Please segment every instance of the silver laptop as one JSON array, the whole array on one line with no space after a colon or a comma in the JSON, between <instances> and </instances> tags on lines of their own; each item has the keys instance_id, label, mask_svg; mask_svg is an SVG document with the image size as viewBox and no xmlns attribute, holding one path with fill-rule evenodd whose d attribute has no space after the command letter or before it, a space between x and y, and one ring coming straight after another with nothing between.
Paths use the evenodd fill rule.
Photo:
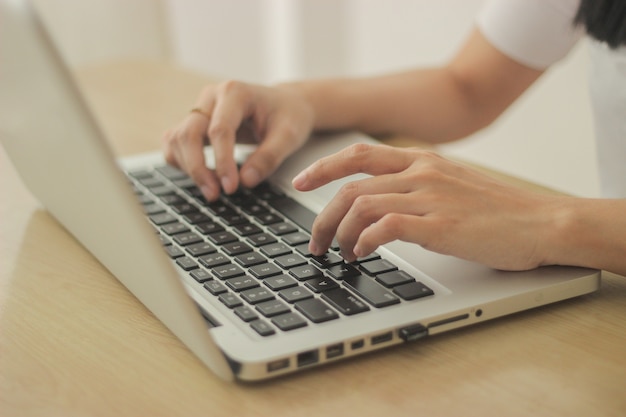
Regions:
<instances>
[{"instance_id":1,"label":"silver laptop","mask_svg":"<svg viewBox=\"0 0 626 417\"><path fill-rule=\"evenodd\" d=\"M310 163L355 142L372 142L367 136L351 133L312 140L282 166L269 182L253 190L242 190L217 202L206 202L186 174L165 165L161 154L147 154L116 160L67 70L30 6L18 0L2 0L0 27L0 140L26 185L54 217L107 268L215 373L226 380L260 380L306 369L459 328L591 292L600 287L600 271L569 267L547 267L525 272L503 272L452 257L435 254L411 244L395 242L379 248L374 255L346 265L333 249L324 257L312 258L306 249L311 220L343 183L339 181L311 193L297 193L291 186L291 178Z\"/></svg>"}]
</instances>

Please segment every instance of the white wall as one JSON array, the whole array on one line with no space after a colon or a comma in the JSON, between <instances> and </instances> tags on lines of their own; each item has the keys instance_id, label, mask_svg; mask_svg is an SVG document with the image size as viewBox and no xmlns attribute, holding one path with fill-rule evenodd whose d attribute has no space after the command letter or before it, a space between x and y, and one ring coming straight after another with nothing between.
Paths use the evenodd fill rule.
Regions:
<instances>
[{"instance_id":1,"label":"white wall","mask_svg":"<svg viewBox=\"0 0 626 417\"><path fill-rule=\"evenodd\" d=\"M235 78L257 83L272 83L289 79L331 76L361 76L425 65L441 64L455 52L472 25L474 16L485 0L88 0L38 0L52 20L72 64L81 65L128 56L171 58L185 66L219 78ZM578 195L597 196L599 192L586 83L587 55L582 44L566 60L550 71L501 118L490 128L464 141L442 147L444 152Z\"/></svg>"}]
</instances>

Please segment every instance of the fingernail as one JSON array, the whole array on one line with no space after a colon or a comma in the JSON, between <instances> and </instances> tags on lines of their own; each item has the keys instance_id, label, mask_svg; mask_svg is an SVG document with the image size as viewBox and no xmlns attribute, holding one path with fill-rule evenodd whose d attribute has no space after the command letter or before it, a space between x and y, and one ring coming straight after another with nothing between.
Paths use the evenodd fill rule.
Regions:
<instances>
[{"instance_id":1,"label":"fingernail","mask_svg":"<svg viewBox=\"0 0 626 417\"><path fill-rule=\"evenodd\" d=\"M241 172L242 180L248 188L252 188L258 185L261 181L261 176L257 169L250 167Z\"/></svg>"},{"instance_id":2,"label":"fingernail","mask_svg":"<svg viewBox=\"0 0 626 417\"><path fill-rule=\"evenodd\" d=\"M307 178L307 174L306 170L304 170L294 177L292 181L292 185L296 188L298 188L304 186L306 182Z\"/></svg>"},{"instance_id":3,"label":"fingernail","mask_svg":"<svg viewBox=\"0 0 626 417\"><path fill-rule=\"evenodd\" d=\"M227 176L223 176L222 178L221 176L221 181L222 189L227 193L233 192L232 191L233 183L231 179Z\"/></svg>"},{"instance_id":4,"label":"fingernail","mask_svg":"<svg viewBox=\"0 0 626 417\"><path fill-rule=\"evenodd\" d=\"M202 193L207 200L212 200L214 197L214 193L213 188L208 185L205 184L200 186L200 189Z\"/></svg>"},{"instance_id":5,"label":"fingernail","mask_svg":"<svg viewBox=\"0 0 626 417\"><path fill-rule=\"evenodd\" d=\"M314 255L319 255L319 248L315 241L314 240L310 240L309 245L309 251Z\"/></svg>"}]
</instances>

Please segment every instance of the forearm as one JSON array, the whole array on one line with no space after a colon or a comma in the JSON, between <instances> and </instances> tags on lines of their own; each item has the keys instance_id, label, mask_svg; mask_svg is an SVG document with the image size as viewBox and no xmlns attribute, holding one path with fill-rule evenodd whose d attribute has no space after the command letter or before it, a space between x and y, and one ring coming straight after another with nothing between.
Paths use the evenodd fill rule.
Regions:
<instances>
[{"instance_id":1,"label":"forearm","mask_svg":"<svg viewBox=\"0 0 626 417\"><path fill-rule=\"evenodd\" d=\"M431 68L411 71L379 77L356 79L341 79L312 81L290 84L303 94L314 109L316 130L357 130L375 135L392 133L408 135L430 142L442 142L456 139L464 136L483 126L487 121L474 111L476 109L464 94L446 68Z\"/></svg>"},{"instance_id":2,"label":"forearm","mask_svg":"<svg viewBox=\"0 0 626 417\"><path fill-rule=\"evenodd\" d=\"M554 211L555 215L554 229L547 241L548 252L547 263L554 264L582 266L610 271L626 276L626 209L626 199L617 200L599 199L564 198L560 206Z\"/></svg>"}]
</instances>

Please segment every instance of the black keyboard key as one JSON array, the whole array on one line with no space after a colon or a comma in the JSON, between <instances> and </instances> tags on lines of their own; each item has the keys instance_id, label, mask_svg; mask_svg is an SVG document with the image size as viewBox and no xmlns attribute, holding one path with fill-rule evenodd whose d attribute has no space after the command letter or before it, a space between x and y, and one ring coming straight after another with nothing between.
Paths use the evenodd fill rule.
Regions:
<instances>
[{"instance_id":1,"label":"black keyboard key","mask_svg":"<svg viewBox=\"0 0 626 417\"><path fill-rule=\"evenodd\" d=\"M157 214L166 212L165 211L165 209L158 204L154 203L152 204L148 204L143 206L144 211L146 215L151 216Z\"/></svg>"},{"instance_id":2,"label":"black keyboard key","mask_svg":"<svg viewBox=\"0 0 626 417\"><path fill-rule=\"evenodd\" d=\"M204 213L196 212L191 212L184 215L183 218L185 221L194 225L210 222L211 218L205 214Z\"/></svg>"},{"instance_id":3,"label":"black keyboard key","mask_svg":"<svg viewBox=\"0 0 626 417\"><path fill-rule=\"evenodd\" d=\"M203 283L209 280L213 279L210 273L203 269L196 269L190 273L190 276L196 280L198 282Z\"/></svg>"},{"instance_id":4,"label":"black keyboard key","mask_svg":"<svg viewBox=\"0 0 626 417\"><path fill-rule=\"evenodd\" d=\"M189 271L198 268L198 266L196 262L192 259L186 256L176 258L176 262L180 267L186 271Z\"/></svg>"},{"instance_id":5,"label":"black keyboard key","mask_svg":"<svg viewBox=\"0 0 626 417\"><path fill-rule=\"evenodd\" d=\"M177 221L176 217L169 213L160 213L162 214L157 214L150 216L149 217L152 222L156 225L160 226L165 224L172 223Z\"/></svg>"},{"instance_id":6,"label":"black keyboard key","mask_svg":"<svg viewBox=\"0 0 626 417\"><path fill-rule=\"evenodd\" d=\"M342 257L334 253L328 252L326 254L319 256L315 256L311 257L311 262L318 267L324 269L337 265L341 264L345 261Z\"/></svg>"},{"instance_id":7,"label":"black keyboard key","mask_svg":"<svg viewBox=\"0 0 626 417\"><path fill-rule=\"evenodd\" d=\"M268 301L256 305L255 308L262 314L267 317L270 317L285 313L290 311L290 308L283 302L279 300L276 299Z\"/></svg>"},{"instance_id":8,"label":"black keyboard key","mask_svg":"<svg viewBox=\"0 0 626 417\"><path fill-rule=\"evenodd\" d=\"M282 235L295 232L298 230L295 226L289 223L285 222L280 222L282 223L273 224L268 226L268 230L272 233L279 236Z\"/></svg>"},{"instance_id":9,"label":"black keyboard key","mask_svg":"<svg viewBox=\"0 0 626 417\"><path fill-rule=\"evenodd\" d=\"M251 202L244 203L242 204L241 209L243 212L247 214L252 216L256 216L263 213L267 213L269 211L263 205L250 201Z\"/></svg>"},{"instance_id":10,"label":"black keyboard key","mask_svg":"<svg viewBox=\"0 0 626 417\"><path fill-rule=\"evenodd\" d=\"M298 254L290 253L292 254L283 255L275 258L275 263L284 269L289 269L298 266L304 265L308 262L305 258Z\"/></svg>"},{"instance_id":11,"label":"black keyboard key","mask_svg":"<svg viewBox=\"0 0 626 417\"><path fill-rule=\"evenodd\" d=\"M235 291L239 292L242 291L259 286L258 282L254 279L248 276L239 276L225 280L226 285Z\"/></svg>"},{"instance_id":12,"label":"black keyboard key","mask_svg":"<svg viewBox=\"0 0 626 417\"><path fill-rule=\"evenodd\" d=\"M198 259L201 264L205 267L210 269L213 268L230 263L230 259L226 255L218 253L202 256Z\"/></svg>"},{"instance_id":13,"label":"black keyboard key","mask_svg":"<svg viewBox=\"0 0 626 417\"><path fill-rule=\"evenodd\" d=\"M187 232L183 233L174 235L173 240L177 243L182 246L190 245L196 243L204 241L201 237L193 232Z\"/></svg>"},{"instance_id":14,"label":"black keyboard key","mask_svg":"<svg viewBox=\"0 0 626 417\"><path fill-rule=\"evenodd\" d=\"M151 192L155 195L160 197L165 195L176 194L176 188L171 186L162 186L151 188L150 189Z\"/></svg>"},{"instance_id":15,"label":"black keyboard key","mask_svg":"<svg viewBox=\"0 0 626 417\"><path fill-rule=\"evenodd\" d=\"M381 283L387 287L393 287L397 285L403 284L415 281L413 277L405 271L397 270L377 275L375 280Z\"/></svg>"},{"instance_id":16,"label":"black keyboard key","mask_svg":"<svg viewBox=\"0 0 626 417\"><path fill-rule=\"evenodd\" d=\"M322 272L318 269L312 266L313 265L308 265L299 266L289 269L289 274L293 276L298 280L303 281L314 278L323 276Z\"/></svg>"},{"instance_id":17,"label":"black keyboard key","mask_svg":"<svg viewBox=\"0 0 626 417\"><path fill-rule=\"evenodd\" d=\"M219 295L218 299L229 308L234 308L243 305L243 303L240 298L235 295L235 294L228 292Z\"/></svg>"},{"instance_id":18,"label":"black keyboard key","mask_svg":"<svg viewBox=\"0 0 626 417\"><path fill-rule=\"evenodd\" d=\"M274 264L270 263L265 263L257 265L252 267L248 270L250 274L259 279L264 279L272 276L281 274L282 270Z\"/></svg>"},{"instance_id":19,"label":"black keyboard key","mask_svg":"<svg viewBox=\"0 0 626 417\"><path fill-rule=\"evenodd\" d=\"M340 287L337 283L331 279L326 277L322 277L318 278L314 278L306 281L304 285L317 293L321 293L321 292L329 290Z\"/></svg>"},{"instance_id":20,"label":"black keyboard key","mask_svg":"<svg viewBox=\"0 0 626 417\"><path fill-rule=\"evenodd\" d=\"M284 331L288 331L307 326L307 322L300 316L296 313L291 312L289 313L280 315L272 318L271 322L280 329Z\"/></svg>"},{"instance_id":21,"label":"black keyboard key","mask_svg":"<svg viewBox=\"0 0 626 417\"><path fill-rule=\"evenodd\" d=\"M273 276L268 278L264 280L264 284L274 291L278 291L286 288L293 287L298 285L298 281L293 278L283 274L281 275Z\"/></svg>"},{"instance_id":22,"label":"black keyboard key","mask_svg":"<svg viewBox=\"0 0 626 417\"><path fill-rule=\"evenodd\" d=\"M360 266L363 271L372 276L387 272L393 271L398 269L394 264L386 260L382 259L365 262L360 263Z\"/></svg>"},{"instance_id":23,"label":"black keyboard key","mask_svg":"<svg viewBox=\"0 0 626 417\"><path fill-rule=\"evenodd\" d=\"M281 237L284 242L291 246L296 246L309 242L310 238L310 237L307 233L301 232L296 232L285 235Z\"/></svg>"},{"instance_id":24,"label":"black keyboard key","mask_svg":"<svg viewBox=\"0 0 626 417\"><path fill-rule=\"evenodd\" d=\"M319 323L339 318L337 313L332 308L322 301L316 298L313 298L302 301L300 301L295 304L295 308L311 321L315 323Z\"/></svg>"},{"instance_id":25,"label":"black keyboard key","mask_svg":"<svg viewBox=\"0 0 626 417\"><path fill-rule=\"evenodd\" d=\"M274 258L283 255L290 254L291 250L288 246L282 243L277 242L272 244L266 245L261 247L260 252L266 256L270 258Z\"/></svg>"},{"instance_id":26,"label":"black keyboard key","mask_svg":"<svg viewBox=\"0 0 626 417\"><path fill-rule=\"evenodd\" d=\"M249 236L255 234L261 233L262 229L256 225L249 223L244 223L233 226L233 229L238 235L243 236Z\"/></svg>"},{"instance_id":27,"label":"black keyboard key","mask_svg":"<svg viewBox=\"0 0 626 417\"><path fill-rule=\"evenodd\" d=\"M199 210L193 205L185 202L181 202L183 203L171 204L170 206L174 212L180 215L191 213L195 213Z\"/></svg>"},{"instance_id":28,"label":"black keyboard key","mask_svg":"<svg viewBox=\"0 0 626 417\"><path fill-rule=\"evenodd\" d=\"M312 253L310 252L308 243L304 243L295 247L295 250L303 256L306 257L312 257Z\"/></svg>"},{"instance_id":29,"label":"black keyboard key","mask_svg":"<svg viewBox=\"0 0 626 417\"><path fill-rule=\"evenodd\" d=\"M247 240L249 242L255 246L258 247L276 242L275 238L269 234L265 233L260 233L262 234L253 235L248 237Z\"/></svg>"},{"instance_id":30,"label":"black keyboard key","mask_svg":"<svg viewBox=\"0 0 626 417\"><path fill-rule=\"evenodd\" d=\"M227 231L223 231L221 232L213 233L209 235L208 236L209 240L211 240L214 244L219 245L220 245L236 241L238 240L236 236L231 233Z\"/></svg>"},{"instance_id":31,"label":"black keyboard key","mask_svg":"<svg viewBox=\"0 0 626 417\"><path fill-rule=\"evenodd\" d=\"M200 242L188 246L185 248L188 253L195 257L215 253L216 249L210 244L206 242Z\"/></svg>"},{"instance_id":32,"label":"black keyboard key","mask_svg":"<svg viewBox=\"0 0 626 417\"><path fill-rule=\"evenodd\" d=\"M224 223L230 226L247 223L248 219L244 216L234 212L233 213L229 213L225 214L220 217Z\"/></svg>"},{"instance_id":33,"label":"black keyboard key","mask_svg":"<svg viewBox=\"0 0 626 417\"><path fill-rule=\"evenodd\" d=\"M229 256L235 256L246 253L251 252L252 248L248 245L241 242L237 241L235 242L227 243L222 246L222 250Z\"/></svg>"},{"instance_id":34,"label":"black keyboard key","mask_svg":"<svg viewBox=\"0 0 626 417\"><path fill-rule=\"evenodd\" d=\"M266 258L260 254L256 252L250 252L239 255L235 257L235 261L239 264L247 268L267 262Z\"/></svg>"},{"instance_id":35,"label":"black keyboard key","mask_svg":"<svg viewBox=\"0 0 626 417\"><path fill-rule=\"evenodd\" d=\"M211 294L216 295L227 292L228 291L227 289L221 282L213 280L211 280L204 283L204 288L208 290Z\"/></svg>"},{"instance_id":36,"label":"black keyboard key","mask_svg":"<svg viewBox=\"0 0 626 417\"><path fill-rule=\"evenodd\" d=\"M250 304L256 304L274 299L275 298L273 292L267 288L261 287L255 287L241 292L241 296L244 300Z\"/></svg>"},{"instance_id":37,"label":"black keyboard key","mask_svg":"<svg viewBox=\"0 0 626 417\"><path fill-rule=\"evenodd\" d=\"M176 234L188 232L189 228L184 224L179 222L174 222L176 223L171 223L161 226L161 230L168 235L172 236Z\"/></svg>"},{"instance_id":38,"label":"black keyboard key","mask_svg":"<svg viewBox=\"0 0 626 417\"><path fill-rule=\"evenodd\" d=\"M393 292L401 297L406 300L411 300L424 297L433 295L434 293L432 290L422 283L418 281L399 285L393 288Z\"/></svg>"},{"instance_id":39,"label":"black keyboard key","mask_svg":"<svg viewBox=\"0 0 626 417\"><path fill-rule=\"evenodd\" d=\"M345 263L340 263L342 264L335 265L328 268L327 271L331 277L340 280L355 276L360 275L360 272L353 266L349 264Z\"/></svg>"},{"instance_id":40,"label":"black keyboard key","mask_svg":"<svg viewBox=\"0 0 626 417\"><path fill-rule=\"evenodd\" d=\"M185 255L185 253L179 248L177 246L169 245L170 246L165 246L165 249L170 258L175 259L177 258Z\"/></svg>"},{"instance_id":41,"label":"black keyboard key","mask_svg":"<svg viewBox=\"0 0 626 417\"><path fill-rule=\"evenodd\" d=\"M283 215L307 231L311 233L312 226L317 214L305 207L295 200L288 197L283 198L273 199L268 201L268 204Z\"/></svg>"},{"instance_id":42,"label":"black keyboard key","mask_svg":"<svg viewBox=\"0 0 626 417\"><path fill-rule=\"evenodd\" d=\"M345 278L343 283L351 290L364 299L373 306L380 308L400 303L400 299L388 291L380 284L375 281L372 278L362 275Z\"/></svg>"},{"instance_id":43,"label":"black keyboard key","mask_svg":"<svg viewBox=\"0 0 626 417\"><path fill-rule=\"evenodd\" d=\"M272 213L267 212L265 213L255 214L254 218L259 224L264 225L268 225L282 222L285 220L283 218L277 215Z\"/></svg>"},{"instance_id":44,"label":"black keyboard key","mask_svg":"<svg viewBox=\"0 0 626 417\"><path fill-rule=\"evenodd\" d=\"M234 309L235 314L245 322L249 322L258 318L258 315L252 309L247 306L242 306Z\"/></svg>"},{"instance_id":45,"label":"black keyboard key","mask_svg":"<svg viewBox=\"0 0 626 417\"><path fill-rule=\"evenodd\" d=\"M322 299L328 302L343 314L346 315L352 315L364 312L369 310L369 307L362 301L345 289L341 288L337 288L332 290L322 293Z\"/></svg>"},{"instance_id":46,"label":"black keyboard key","mask_svg":"<svg viewBox=\"0 0 626 417\"><path fill-rule=\"evenodd\" d=\"M292 287L284 289L279 292L279 296L289 303L295 303L295 302L311 298L313 298L313 293L307 289L299 286L297 287Z\"/></svg>"},{"instance_id":47,"label":"black keyboard key","mask_svg":"<svg viewBox=\"0 0 626 417\"><path fill-rule=\"evenodd\" d=\"M211 222L206 222L208 223L203 223L196 225L196 229L200 232L205 235L207 235L223 231L224 229L222 226L217 223Z\"/></svg>"},{"instance_id":48,"label":"black keyboard key","mask_svg":"<svg viewBox=\"0 0 626 417\"><path fill-rule=\"evenodd\" d=\"M265 321L261 320L255 320L250 323L250 325L259 335L264 336L269 336L275 334L275 330L272 328L270 324Z\"/></svg>"},{"instance_id":49,"label":"black keyboard key","mask_svg":"<svg viewBox=\"0 0 626 417\"><path fill-rule=\"evenodd\" d=\"M227 265L218 266L212 269L211 271L215 277L223 280L231 278L238 276L244 275L244 271L236 265L230 264L225 264Z\"/></svg>"}]
</instances>

